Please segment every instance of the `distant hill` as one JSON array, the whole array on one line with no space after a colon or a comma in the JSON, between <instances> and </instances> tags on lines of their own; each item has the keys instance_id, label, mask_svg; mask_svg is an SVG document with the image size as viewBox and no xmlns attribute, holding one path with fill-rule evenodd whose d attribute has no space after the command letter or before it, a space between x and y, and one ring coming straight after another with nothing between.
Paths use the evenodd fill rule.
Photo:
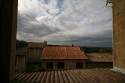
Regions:
<instances>
[{"instance_id":1,"label":"distant hill","mask_svg":"<svg viewBox=\"0 0 125 83\"><path fill-rule=\"evenodd\" d=\"M112 53L112 47L90 47L84 46L80 46L80 49L86 53ZM22 48L27 46L28 44L29 43L23 40L16 40L16 49ZM55 45L49 44L46 46L69 46L67 45Z\"/></svg>"},{"instance_id":2,"label":"distant hill","mask_svg":"<svg viewBox=\"0 0 125 83\"><path fill-rule=\"evenodd\" d=\"M16 49L22 48L27 46L28 44L29 43L23 40L16 40Z\"/></svg>"},{"instance_id":3,"label":"distant hill","mask_svg":"<svg viewBox=\"0 0 125 83\"><path fill-rule=\"evenodd\" d=\"M84 46L79 48L81 48L81 50L82 50L86 53L112 53L112 48L110 47L88 47Z\"/></svg>"}]
</instances>

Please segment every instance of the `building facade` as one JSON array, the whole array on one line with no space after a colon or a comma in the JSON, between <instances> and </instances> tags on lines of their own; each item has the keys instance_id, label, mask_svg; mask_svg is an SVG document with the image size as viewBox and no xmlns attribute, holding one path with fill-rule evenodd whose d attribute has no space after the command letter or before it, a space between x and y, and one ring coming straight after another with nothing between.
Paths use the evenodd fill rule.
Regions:
<instances>
[{"instance_id":1,"label":"building facade","mask_svg":"<svg viewBox=\"0 0 125 83\"><path fill-rule=\"evenodd\" d=\"M113 55L110 53L85 53L80 50L80 47L74 46L47 46L47 42L40 43L32 42L33 43L29 43L29 45L27 47L17 50L16 67L17 68L21 71L23 71L25 68L28 71L41 71L41 69L44 70L65 70L80 69L84 69L101 68L112 68L113 66Z\"/></svg>"},{"instance_id":2,"label":"building facade","mask_svg":"<svg viewBox=\"0 0 125 83\"><path fill-rule=\"evenodd\" d=\"M27 61L26 65L27 65L26 71L31 72L41 71L41 63L40 58L43 50L46 46L47 45L47 41L43 41L45 42L29 42L28 46L27 57Z\"/></svg>"},{"instance_id":3,"label":"building facade","mask_svg":"<svg viewBox=\"0 0 125 83\"><path fill-rule=\"evenodd\" d=\"M40 58L42 53L43 48L47 45L47 42L45 40L43 43L35 42L29 42L28 46L27 59L28 62L40 62Z\"/></svg>"},{"instance_id":4,"label":"building facade","mask_svg":"<svg viewBox=\"0 0 125 83\"><path fill-rule=\"evenodd\" d=\"M113 68L113 55L110 53L88 53L86 54L88 58L88 61L86 63L86 67L87 69L94 68Z\"/></svg>"},{"instance_id":5,"label":"building facade","mask_svg":"<svg viewBox=\"0 0 125 83\"><path fill-rule=\"evenodd\" d=\"M71 46L67 47L63 46L48 46L44 48L41 58L41 63L42 67L46 70L66 70L71 69L69 70L74 69L85 69L86 67L86 60L88 60L88 59L84 53L84 52L81 51L79 47Z\"/></svg>"},{"instance_id":6,"label":"building facade","mask_svg":"<svg viewBox=\"0 0 125 83\"><path fill-rule=\"evenodd\" d=\"M29 42L27 47L25 47L21 48L16 51L16 64L15 62L16 66L16 70L17 72L30 71L38 71L40 69L41 65L40 59L42 52L43 48L47 45L47 43L45 40L42 44L42 41L41 43L35 42Z\"/></svg>"},{"instance_id":7,"label":"building facade","mask_svg":"<svg viewBox=\"0 0 125 83\"><path fill-rule=\"evenodd\" d=\"M42 60L41 63L42 67L46 70L67 70L80 69L86 69L86 61L84 60Z\"/></svg>"},{"instance_id":8,"label":"building facade","mask_svg":"<svg viewBox=\"0 0 125 83\"><path fill-rule=\"evenodd\" d=\"M25 71L26 67L26 60L27 52L28 48L26 47L18 49L17 48L16 54L16 58L15 62L16 68L16 72L21 72Z\"/></svg>"}]
</instances>

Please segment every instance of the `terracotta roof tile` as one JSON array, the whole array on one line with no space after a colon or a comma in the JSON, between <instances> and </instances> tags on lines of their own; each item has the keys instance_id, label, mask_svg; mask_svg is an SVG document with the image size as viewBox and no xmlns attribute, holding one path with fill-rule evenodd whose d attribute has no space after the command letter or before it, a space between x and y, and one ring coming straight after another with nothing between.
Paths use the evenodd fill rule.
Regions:
<instances>
[{"instance_id":1,"label":"terracotta roof tile","mask_svg":"<svg viewBox=\"0 0 125 83\"><path fill-rule=\"evenodd\" d=\"M110 70L111 69L82 69L78 70L71 70L59 71L55 71L39 72L25 73L21 73L17 74L13 80L12 79L11 83L125 83L125 74L124 74Z\"/></svg>"},{"instance_id":2,"label":"terracotta roof tile","mask_svg":"<svg viewBox=\"0 0 125 83\"><path fill-rule=\"evenodd\" d=\"M88 53L87 55L90 61L95 62L113 62L113 55L110 53Z\"/></svg>"},{"instance_id":3,"label":"terracotta roof tile","mask_svg":"<svg viewBox=\"0 0 125 83\"><path fill-rule=\"evenodd\" d=\"M41 59L88 59L84 53L83 54L79 47L74 47L76 46L71 47L59 46L48 46L46 47L45 47L42 54Z\"/></svg>"},{"instance_id":4,"label":"terracotta roof tile","mask_svg":"<svg viewBox=\"0 0 125 83\"><path fill-rule=\"evenodd\" d=\"M68 60L69 59L87 59L86 54L85 56L84 52L81 51L79 47L66 47L67 53Z\"/></svg>"}]
</instances>

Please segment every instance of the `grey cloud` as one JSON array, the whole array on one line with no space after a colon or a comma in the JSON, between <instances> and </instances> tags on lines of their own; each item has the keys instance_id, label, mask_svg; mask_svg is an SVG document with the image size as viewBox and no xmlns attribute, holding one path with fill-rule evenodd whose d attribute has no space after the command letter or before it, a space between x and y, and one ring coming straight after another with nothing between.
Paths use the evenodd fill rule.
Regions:
<instances>
[{"instance_id":1,"label":"grey cloud","mask_svg":"<svg viewBox=\"0 0 125 83\"><path fill-rule=\"evenodd\" d=\"M30 36L32 33L32 36L37 37L41 37L45 36L49 34L55 33L60 31L58 28L53 30L50 29L50 27L43 23L39 23L39 21L37 21L33 15L29 13L28 15L26 14L24 14L18 13L18 29L17 27L18 32L22 32L28 35L26 35L27 37ZM21 38L22 33L18 33L18 36L19 34ZM30 23L32 21L35 23Z\"/></svg>"},{"instance_id":2,"label":"grey cloud","mask_svg":"<svg viewBox=\"0 0 125 83\"><path fill-rule=\"evenodd\" d=\"M112 22L111 18L112 16L111 9L105 7L105 1L103 0L92 0L94 1L88 0L57 0L57 2L54 0L54 2L51 0L37 0L31 1L19 0L18 19L18 20L17 39L22 39L28 41L47 41L52 44L71 45L72 43L76 45L80 45L97 46L111 46L112 44Z\"/></svg>"}]
</instances>

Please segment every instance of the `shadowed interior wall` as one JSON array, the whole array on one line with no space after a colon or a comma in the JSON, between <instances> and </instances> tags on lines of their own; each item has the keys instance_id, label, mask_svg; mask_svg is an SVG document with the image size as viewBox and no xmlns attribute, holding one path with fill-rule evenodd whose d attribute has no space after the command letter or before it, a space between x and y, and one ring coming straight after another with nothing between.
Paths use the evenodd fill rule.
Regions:
<instances>
[{"instance_id":1,"label":"shadowed interior wall","mask_svg":"<svg viewBox=\"0 0 125 83\"><path fill-rule=\"evenodd\" d=\"M2 81L2 83L8 83L8 81L12 79L14 77L15 73L14 74L15 70L15 63L16 47L16 36L17 20L17 5L18 0L0 0L0 16L1 14L0 19L0 62L1 60L0 64L1 66L0 73L1 71L0 77L0 81Z\"/></svg>"},{"instance_id":2,"label":"shadowed interior wall","mask_svg":"<svg viewBox=\"0 0 125 83\"><path fill-rule=\"evenodd\" d=\"M114 61L113 66L114 64L114 68L118 68L123 70L124 72L125 70L125 0L113 0L113 49Z\"/></svg>"}]
</instances>

